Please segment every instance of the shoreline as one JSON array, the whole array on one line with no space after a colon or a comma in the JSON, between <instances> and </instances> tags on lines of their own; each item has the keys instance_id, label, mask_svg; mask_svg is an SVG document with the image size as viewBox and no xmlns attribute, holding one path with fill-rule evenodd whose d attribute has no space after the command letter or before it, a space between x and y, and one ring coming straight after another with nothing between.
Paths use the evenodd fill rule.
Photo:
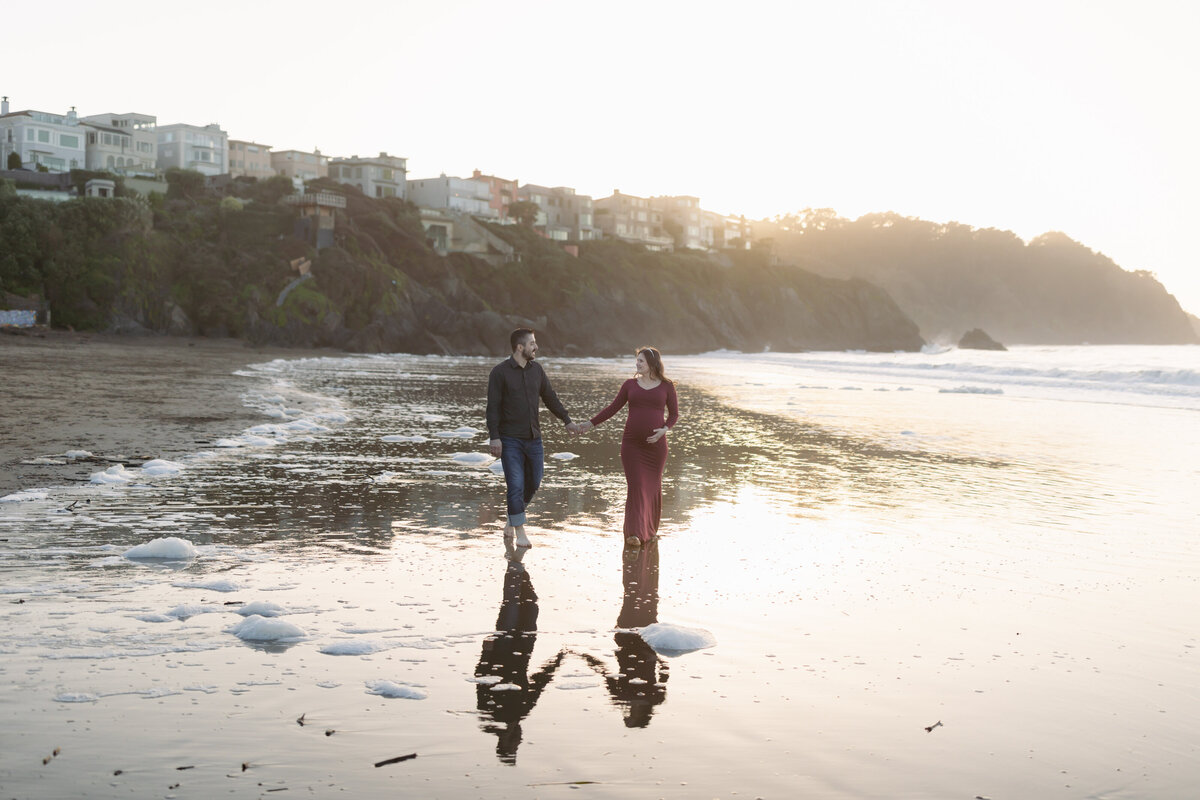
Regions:
<instances>
[{"instance_id":1,"label":"shoreline","mask_svg":"<svg viewBox=\"0 0 1200 800\"><path fill-rule=\"evenodd\" d=\"M137 336L55 331L51 329L0 337L0 404L8 433L0 442L0 497L21 490L86 482L90 475L114 463L140 462L148 459L177 457L263 421L261 415L241 404L241 395L255 385L255 379L233 374L246 366L279 358L295 358L337 354L332 350L252 346L239 339L214 339L199 337ZM88 450L94 457L75 461L56 458L71 450Z\"/></svg>"},{"instance_id":2,"label":"shoreline","mask_svg":"<svg viewBox=\"0 0 1200 800\"><path fill-rule=\"evenodd\" d=\"M419 357L312 359L296 357L247 372L252 405L276 405L298 424L273 440L190 460L177 476L60 490L0 507L3 636L0 699L24 725L0 773L8 797L103 797L261 795L270 790L369 797L531 797L554 797L585 780L593 798L735 796L842 798L988 796L1182 796L1197 780L1196 760L1179 757L1196 738L1194 593L1197 412L1099 403L1081 389L1068 404L1009 395L944 394L914 371L909 392L872 390L896 377L872 358L863 374L787 362L741 374L718 359L675 370L684 416L670 443L658 546L630 553L620 537L624 491L619 425L576 439L551 424L527 551L504 547L502 478L461 451L482 450L480 360ZM108 395L90 406L62 405L101 430L128 393L217 415L194 386L205 377L237 403L235 367L276 354L208 342L138 351L124 341L61 346ZM601 407L624 378L625 362L567 361L551 371L570 411ZM679 655L646 651L646 639L626 632L652 622L710 634L715 645ZM62 369L45 367L47 351L0 349L0 359L41 365L25 392L43 394ZM177 430L183 423L158 411L149 427Z\"/></svg>"}]
</instances>

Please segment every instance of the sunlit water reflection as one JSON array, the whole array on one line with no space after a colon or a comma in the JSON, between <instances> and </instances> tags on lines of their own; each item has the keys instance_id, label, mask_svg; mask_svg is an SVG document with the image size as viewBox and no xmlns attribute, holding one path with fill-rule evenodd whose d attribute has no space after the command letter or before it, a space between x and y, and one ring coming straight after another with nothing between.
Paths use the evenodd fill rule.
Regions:
<instances>
[{"instance_id":1,"label":"sunlit water reflection","mask_svg":"<svg viewBox=\"0 0 1200 800\"><path fill-rule=\"evenodd\" d=\"M0 783L16 797L47 784L96 797L160 792L175 782L195 796L257 796L270 788L427 796L722 796L894 797L899 796L1186 797L1200 777L1196 756L1197 485L1200 426L1186 390L1147 402L1052 381L1038 354L1024 357L1041 372L999 371L989 356L933 378L917 356L715 356L674 359L683 419L670 439L660 544L639 555L621 551L624 486L618 455L619 421L573 439L546 413L546 477L530 514L534 548L518 560L502 545L503 483L485 453L482 406L489 360L371 356L274 362L256 368L264 387L246 401L264 412L264 426L216 443L186 461L179 476L49 491L47 498L0 504L3 708L24 735L0 760ZM547 370L571 413L583 419L610 401L629 365L609 360L548 360ZM668 659L627 630L657 621L712 631L718 646ZM303 635L273 642L242 641L233 633L248 603L271 603ZM198 546L189 561L129 561L128 547L173 536ZM377 768L372 764L411 752L418 758Z\"/></svg>"}]
</instances>

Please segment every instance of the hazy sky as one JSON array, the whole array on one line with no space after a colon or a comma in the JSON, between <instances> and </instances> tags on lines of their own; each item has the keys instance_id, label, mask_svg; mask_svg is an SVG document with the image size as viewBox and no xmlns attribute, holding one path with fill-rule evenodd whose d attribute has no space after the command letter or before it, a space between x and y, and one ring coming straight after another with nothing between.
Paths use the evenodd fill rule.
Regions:
<instances>
[{"instance_id":1,"label":"hazy sky","mask_svg":"<svg viewBox=\"0 0 1200 800\"><path fill-rule=\"evenodd\" d=\"M1200 313L1200 282L1194 228L1200 216L1200 136L1196 98L1200 79L1200 4L1188 1L1026 0L998 3L880 0L873 2L667 2L469 1L213 2L136 8L71 0L54 4L53 24L1 33L8 68L0 86L16 110L149 113L161 123L219 123L232 137L335 156L386 152L408 158L410 179L482 171L531 183L572 186L584 194L692 194L709 210L759 218L810 207L831 207L846 218L877 211L1012 230L1027 240L1048 230L1060 230L1125 267L1153 271L1189 312Z\"/></svg>"}]
</instances>

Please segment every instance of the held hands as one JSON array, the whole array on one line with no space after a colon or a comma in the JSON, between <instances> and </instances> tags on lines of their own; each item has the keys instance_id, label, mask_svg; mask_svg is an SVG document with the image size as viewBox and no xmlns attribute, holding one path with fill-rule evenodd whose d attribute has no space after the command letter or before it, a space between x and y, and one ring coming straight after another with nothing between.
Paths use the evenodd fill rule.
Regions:
<instances>
[{"instance_id":1,"label":"held hands","mask_svg":"<svg viewBox=\"0 0 1200 800\"><path fill-rule=\"evenodd\" d=\"M500 457L502 452L502 443L500 439L492 439L489 443L489 452L494 457Z\"/></svg>"},{"instance_id":2,"label":"held hands","mask_svg":"<svg viewBox=\"0 0 1200 800\"><path fill-rule=\"evenodd\" d=\"M585 433L594 427L589 420L583 422L575 423L571 423L566 426L569 433L573 435L577 435Z\"/></svg>"},{"instance_id":3,"label":"held hands","mask_svg":"<svg viewBox=\"0 0 1200 800\"><path fill-rule=\"evenodd\" d=\"M666 427L656 428L652 435L646 439L647 443L652 444L656 443L660 439L662 438L669 429Z\"/></svg>"}]
</instances>

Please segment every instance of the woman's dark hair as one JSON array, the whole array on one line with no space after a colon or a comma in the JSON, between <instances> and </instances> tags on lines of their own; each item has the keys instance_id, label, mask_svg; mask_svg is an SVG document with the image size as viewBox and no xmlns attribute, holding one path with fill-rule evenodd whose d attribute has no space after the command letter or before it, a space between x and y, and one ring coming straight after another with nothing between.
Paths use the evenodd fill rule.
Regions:
<instances>
[{"instance_id":1,"label":"woman's dark hair","mask_svg":"<svg viewBox=\"0 0 1200 800\"><path fill-rule=\"evenodd\" d=\"M652 374L657 379L669 383L673 383L665 374L661 354L658 349L652 346L642 346L636 350L636 355L640 355L644 356Z\"/></svg>"}]
</instances>

